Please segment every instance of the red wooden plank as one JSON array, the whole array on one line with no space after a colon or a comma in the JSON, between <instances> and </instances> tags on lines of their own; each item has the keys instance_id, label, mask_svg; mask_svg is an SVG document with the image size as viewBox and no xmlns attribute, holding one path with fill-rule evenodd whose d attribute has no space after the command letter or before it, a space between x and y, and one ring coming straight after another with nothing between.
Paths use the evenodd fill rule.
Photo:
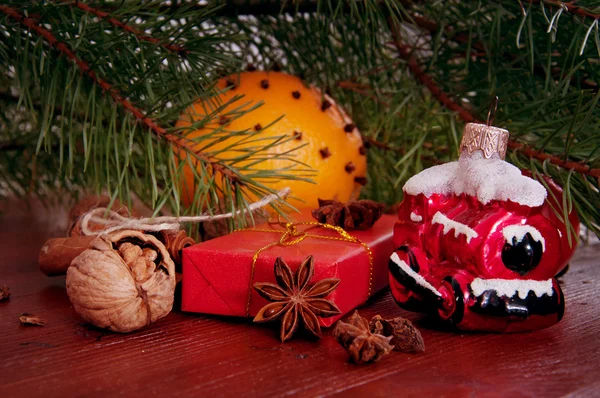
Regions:
<instances>
[{"instance_id":1,"label":"red wooden plank","mask_svg":"<svg viewBox=\"0 0 600 398\"><path fill-rule=\"evenodd\" d=\"M402 315L416 321L425 339L426 352L418 355L394 353L375 365L359 366L348 363L346 354L327 332L321 341L297 338L282 345L277 339L277 330L270 325L254 325L245 320L210 317L175 312L147 329L127 335L106 332L85 325L70 306L64 287L64 277L49 278L37 271L37 253L43 242L51 234L52 223L38 223L28 214L13 214L0 223L0 282L10 286L12 293L10 301L0 303L0 396L60 396L76 394L95 396L123 394L130 396L145 396L149 394L190 395L339 395L381 396L385 395L420 396L440 395L451 396L484 395L557 396L572 393L579 395L597 395L599 384L600 325L597 320L600 304L596 292L600 271L596 261L599 245L580 249L563 282L567 305L566 316L557 326L534 333L507 335L457 333L442 329L434 323L398 309L388 293L377 295L361 311L366 317L378 313L385 317ZM18 317L21 312L35 313L48 321L47 327L24 327L19 324Z\"/></svg>"}]
</instances>

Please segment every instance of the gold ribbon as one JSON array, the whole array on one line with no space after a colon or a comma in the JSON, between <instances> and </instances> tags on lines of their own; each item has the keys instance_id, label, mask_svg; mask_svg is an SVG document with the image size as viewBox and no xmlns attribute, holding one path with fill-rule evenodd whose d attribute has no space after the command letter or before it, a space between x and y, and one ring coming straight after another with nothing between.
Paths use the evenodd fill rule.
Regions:
<instances>
[{"instance_id":1,"label":"gold ribbon","mask_svg":"<svg viewBox=\"0 0 600 398\"><path fill-rule=\"evenodd\" d=\"M285 230L265 229L246 229L235 232L247 231L260 232L283 233L278 241L269 244L257 250L254 255L252 261L250 284L246 309L246 315L250 317L250 309L256 264L257 260L261 253L275 246L285 247L295 245L307 238L311 238L329 240L353 243L361 245L365 250L369 258L369 282L367 295L365 301L370 297L372 288L373 268L373 255L371 250L368 245L351 235L341 227L317 222L291 222L285 224ZM330 236L326 236L307 233L308 230L319 227L331 230L338 233L340 237ZM298 226L310 226L302 232L298 230Z\"/></svg>"}]
</instances>

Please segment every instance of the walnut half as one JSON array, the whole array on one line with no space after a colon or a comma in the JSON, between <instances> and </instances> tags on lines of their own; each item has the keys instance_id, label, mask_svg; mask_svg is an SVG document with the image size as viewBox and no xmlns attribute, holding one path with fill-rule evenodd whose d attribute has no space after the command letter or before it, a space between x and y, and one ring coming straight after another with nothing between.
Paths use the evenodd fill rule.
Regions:
<instances>
[{"instance_id":1,"label":"walnut half","mask_svg":"<svg viewBox=\"0 0 600 398\"><path fill-rule=\"evenodd\" d=\"M124 333L139 329L167 315L172 309L176 282L175 275L175 267L164 245L153 236L137 231L126 230L99 237L90 243L90 247L74 259L67 271L66 286L69 297L76 311L87 321L97 326Z\"/></svg>"}]
</instances>

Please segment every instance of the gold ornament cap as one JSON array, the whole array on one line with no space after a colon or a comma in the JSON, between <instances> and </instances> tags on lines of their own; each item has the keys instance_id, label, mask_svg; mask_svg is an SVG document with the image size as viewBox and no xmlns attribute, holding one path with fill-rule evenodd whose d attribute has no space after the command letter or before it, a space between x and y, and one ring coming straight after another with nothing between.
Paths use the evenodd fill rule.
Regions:
<instances>
[{"instance_id":1,"label":"gold ornament cap","mask_svg":"<svg viewBox=\"0 0 600 398\"><path fill-rule=\"evenodd\" d=\"M485 158L487 159L491 158L494 154L498 154L500 159L504 160L506 155L509 134L508 130L484 124L474 123L467 123L465 127L460 146L460 152L466 149L470 154L477 150L481 150Z\"/></svg>"}]
</instances>

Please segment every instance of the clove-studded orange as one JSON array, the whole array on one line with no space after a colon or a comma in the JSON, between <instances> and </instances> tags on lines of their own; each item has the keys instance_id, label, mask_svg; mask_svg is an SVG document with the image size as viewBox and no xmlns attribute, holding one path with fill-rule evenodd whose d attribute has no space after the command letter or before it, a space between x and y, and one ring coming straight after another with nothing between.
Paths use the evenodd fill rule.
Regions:
<instances>
[{"instance_id":1,"label":"clove-studded orange","mask_svg":"<svg viewBox=\"0 0 600 398\"><path fill-rule=\"evenodd\" d=\"M366 152L360 133L348 115L330 97L313 87L307 87L299 78L280 72L253 71L236 74L220 80L216 87L221 91L217 98L198 101L188 108L177 123L177 127L187 127L211 114L214 121L186 134L186 138L197 141L198 148L206 148L213 153L217 152L220 159L233 159L248 151L263 146L277 137L284 137L281 142L267 150L261 157L267 159L254 165L248 172L256 176L262 171L294 168L306 176L307 165L313 171L309 178L313 180L315 184L302 180L272 180L259 178L260 182L274 189L291 188L292 194L291 204L299 208L315 208L318 204L317 198L332 199L344 202L357 197L361 188L366 182ZM194 180L194 172L186 161L184 168L187 197L183 194L183 200L189 204ZM240 144L240 137L225 135L236 131L257 132ZM238 117L235 110L256 107L260 102L262 105ZM222 129L213 137L206 137L217 129ZM246 161L237 162L238 167L250 164ZM235 96L244 96L229 104ZM287 154L273 158L272 154ZM222 110L219 104L228 104ZM230 149L235 142L235 150Z\"/></svg>"}]
</instances>

